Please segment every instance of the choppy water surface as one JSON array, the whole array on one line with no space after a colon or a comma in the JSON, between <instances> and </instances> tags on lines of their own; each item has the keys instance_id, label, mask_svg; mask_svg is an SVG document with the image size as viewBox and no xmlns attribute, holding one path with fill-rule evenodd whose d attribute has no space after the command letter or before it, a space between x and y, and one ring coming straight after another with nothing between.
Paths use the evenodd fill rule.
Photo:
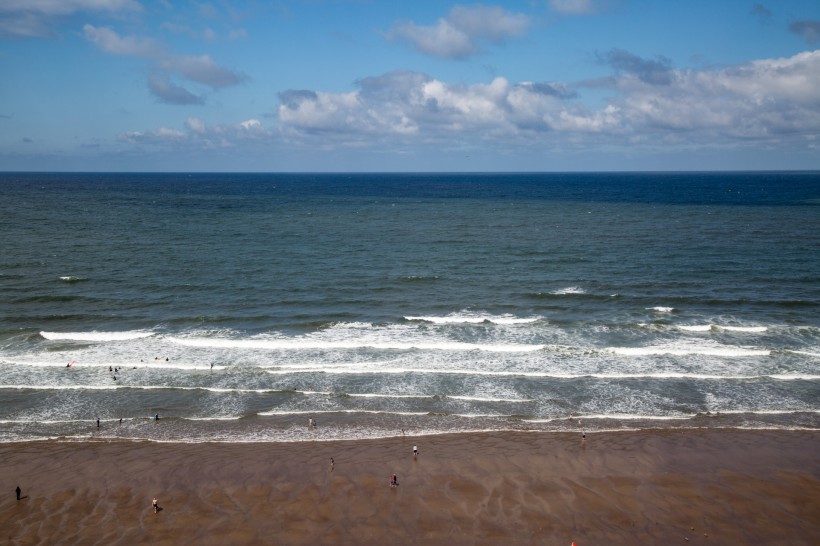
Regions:
<instances>
[{"instance_id":1,"label":"choppy water surface","mask_svg":"<svg viewBox=\"0 0 820 546\"><path fill-rule=\"evenodd\" d=\"M816 173L697 173L693 174L502 175L200 175L0 174L0 441L102 437L184 441L234 441L334 439L480 430L593 430L660 427L820 428L820 176Z\"/></svg>"}]
</instances>

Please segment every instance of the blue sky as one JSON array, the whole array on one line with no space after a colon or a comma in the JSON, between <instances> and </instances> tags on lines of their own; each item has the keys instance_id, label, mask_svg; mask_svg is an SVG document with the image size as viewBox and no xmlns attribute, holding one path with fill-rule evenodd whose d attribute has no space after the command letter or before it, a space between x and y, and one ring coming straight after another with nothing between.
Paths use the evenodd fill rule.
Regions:
<instances>
[{"instance_id":1,"label":"blue sky","mask_svg":"<svg viewBox=\"0 0 820 546\"><path fill-rule=\"evenodd\" d=\"M0 170L145 171L553 171L767 169L820 169L820 2L809 0L534 0L483 2L355 0L194 1L170 0L2 0L0 12Z\"/></svg>"}]
</instances>

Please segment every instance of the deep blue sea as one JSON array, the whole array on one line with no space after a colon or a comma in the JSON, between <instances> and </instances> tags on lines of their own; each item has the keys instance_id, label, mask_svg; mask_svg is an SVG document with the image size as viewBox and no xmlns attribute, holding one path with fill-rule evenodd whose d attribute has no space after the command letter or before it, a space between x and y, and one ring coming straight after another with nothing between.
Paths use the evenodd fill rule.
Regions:
<instances>
[{"instance_id":1,"label":"deep blue sea","mask_svg":"<svg viewBox=\"0 0 820 546\"><path fill-rule=\"evenodd\" d=\"M0 174L0 441L108 438L165 441L286 441L363 438L489 430L585 431L700 427L820 429L820 173L764 173L467 174Z\"/></svg>"}]
</instances>

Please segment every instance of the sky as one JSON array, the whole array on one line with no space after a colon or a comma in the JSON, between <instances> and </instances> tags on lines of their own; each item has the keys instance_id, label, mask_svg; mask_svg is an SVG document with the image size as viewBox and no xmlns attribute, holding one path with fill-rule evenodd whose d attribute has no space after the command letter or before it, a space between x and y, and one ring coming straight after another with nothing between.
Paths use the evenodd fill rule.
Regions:
<instances>
[{"instance_id":1,"label":"sky","mask_svg":"<svg viewBox=\"0 0 820 546\"><path fill-rule=\"evenodd\" d=\"M444 0L1 0L0 5L0 171L362 172L820 170L820 0L519 0L455 3Z\"/></svg>"}]
</instances>

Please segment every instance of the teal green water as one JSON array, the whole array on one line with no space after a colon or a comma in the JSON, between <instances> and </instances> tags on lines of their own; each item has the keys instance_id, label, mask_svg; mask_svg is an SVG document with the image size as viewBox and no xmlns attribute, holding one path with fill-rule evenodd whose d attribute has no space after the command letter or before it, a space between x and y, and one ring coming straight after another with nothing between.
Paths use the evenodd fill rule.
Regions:
<instances>
[{"instance_id":1,"label":"teal green water","mask_svg":"<svg viewBox=\"0 0 820 546\"><path fill-rule=\"evenodd\" d=\"M0 441L97 436L172 441L227 441L333 439L493 429L553 430L693 427L818 428L820 407L820 174L772 173L465 175L6 174L0 174ZM311 416L320 425L309 432L305 426Z\"/></svg>"}]
</instances>

